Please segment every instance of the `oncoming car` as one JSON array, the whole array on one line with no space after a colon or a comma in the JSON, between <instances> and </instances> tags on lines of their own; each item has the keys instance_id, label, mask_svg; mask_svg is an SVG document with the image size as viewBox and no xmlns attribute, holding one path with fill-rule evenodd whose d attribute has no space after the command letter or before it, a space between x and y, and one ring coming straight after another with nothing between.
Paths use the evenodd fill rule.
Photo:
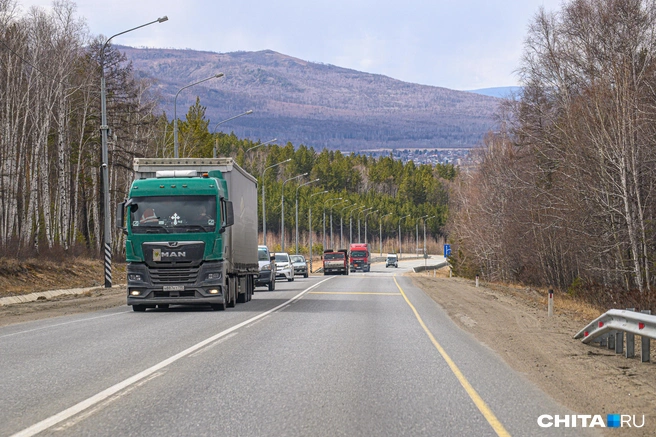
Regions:
<instances>
[{"instance_id":1,"label":"oncoming car","mask_svg":"<svg viewBox=\"0 0 656 437\"><path fill-rule=\"evenodd\" d=\"M291 261L290 257L288 253L275 253L276 275L275 274L276 279L279 278L286 278L289 282L294 281L294 268Z\"/></svg>"},{"instance_id":2,"label":"oncoming car","mask_svg":"<svg viewBox=\"0 0 656 437\"><path fill-rule=\"evenodd\" d=\"M392 266L396 268L398 268L398 258L396 254L389 254L387 255L386 264L386 268Z\"/></svg>"},{"instance_id":3,"label":"oncoming car","mask_svg":"<svg viewBox=\"0 0 656 437\"><path fill-rule=\"evenodd\" d=\"M294 275L301 275L307 279L309 270L307 262L303 255L290 255L290 256L294 270Z\"/></svg>"}]
</instances>

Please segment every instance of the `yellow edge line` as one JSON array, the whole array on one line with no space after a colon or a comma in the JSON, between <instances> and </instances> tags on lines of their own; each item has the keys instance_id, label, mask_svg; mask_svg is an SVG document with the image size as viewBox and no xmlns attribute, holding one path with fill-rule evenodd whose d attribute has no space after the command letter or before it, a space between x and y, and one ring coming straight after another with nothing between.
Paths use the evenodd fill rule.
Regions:
<instances>
[{"instance_id":1,"label":"yellow edge line","mask_svg":"<svg viewBox=\"0 0 656 437\"><path fill-rule=\"evenodd\" d=\"M398 296L402 294L398 293L394 293L388 292L390 293L380 292L310 292L307 294L319 294L340 295L358 295L356 294L365 295L387 295Z\"/></svg>"},{"instance_id":2,"label":"yellow edge line","mask_svg":"<svg viewBox=\"0 0 656 437\"><path fill-rule=\"evenodd\" d=\"M499 437L510 437L510 435L485 402L471 385L454 362L434 337L423 321L415 308L411 303L398 283L395 277L393 279L408 305L410 306L420 324L440 354L446 362L454 374L474 403L494 430Z\"/></svg>"}]
</instances>

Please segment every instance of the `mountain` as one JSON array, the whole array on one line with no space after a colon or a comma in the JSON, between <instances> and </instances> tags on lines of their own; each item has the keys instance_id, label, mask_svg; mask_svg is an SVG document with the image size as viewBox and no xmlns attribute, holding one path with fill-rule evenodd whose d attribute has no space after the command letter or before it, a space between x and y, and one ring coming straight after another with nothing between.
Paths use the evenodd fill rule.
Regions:
<instances>
[{"instance_id":1,"label":"mountain","mask_svg":"<svg viewBox=\"0 0 656 437\"><path fill-rule=\"evenodd\" d=\"M494 97L499 98L509 98L515 95L519 95L523 91L523 87L515 86L508 87L497 87L472 90L468 91L470 92L482 95Z\"/></svg>"},{"instance_id":2,"label":"mountain","mask_svg":"<svg viewBox=\"0 0 656 437\"><path fill-rule=\"evenodd\" d=\"M357 151L369 149L418 148L469 148L479 145L485 132L494 128L493 114L498 104L498 99L464 91L407 83L381 75L365 73L336 66L309 62L272 51L219 53L189 50L136 48L118 46L119 50L125 54L139 76L156 79L155 91L161 95L161 108L171 120L174 113L174 98L181 88L220 72L225 73L224 77L207 81L180 92L177 101L177 116L183 119L198 95L202 106L207 107L206 116L211 120L210 131L219 122L251 109L255 112L221 125L219 131L233 132L240 137L264 141L277 137L279 145L290 141L295 147L303 144L309 147Z\"/></svg>"}]
</instances>

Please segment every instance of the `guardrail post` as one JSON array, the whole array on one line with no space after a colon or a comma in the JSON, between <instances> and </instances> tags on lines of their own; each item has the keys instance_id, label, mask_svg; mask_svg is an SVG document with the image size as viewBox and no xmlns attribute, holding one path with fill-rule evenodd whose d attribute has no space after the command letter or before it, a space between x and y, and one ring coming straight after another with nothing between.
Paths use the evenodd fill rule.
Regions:
<instances>
[{"instance_id":1,"label":"guardrail post","mask_svg":"<svg viewBox=\"0 0 656 437\"><path fill-rule=\"evenodd\" d=\"M476 275L475 284L476 287L479 287L479 275Z\"/></svg>"},{"instance_id":2,"label":"guardrail post","mask_svg":"<svg viewBox=\"0 0 656 437\"><path fill-rule=\"evenodd\" d=\"M620 331L619 331L615 333L615 353L617 354L621 354L623 353L623 349L624 333Z\"/></svg>"},{"instance_id":3,"label":"guardrail post","mask_svg":"<svg viewBox=\"0 0 656 437\"><path fill-rule=\"evenodd\" d=\"M615 334L614 332L610 332L608 335L608 346L607 344L608 349L615 349Z\"/></svg>"},{"instance_id":4,"label":"guardrail post","mask_svg":"<svg viewBox=\"0 0 656 437\"><path fill-rule=\"evenodd\" d=\"M644 362L649 362L650 360L650 338L645 336L641 336L641 361ZM652 315L650 310L642 310L641 313Z\"/></svg>"},{"instance_id":5,"label":"guardrail post","mask_svg":"<svg viewBox=\"0 0 656 437\"><path fill-rule=\"evenodd\" d=\"M635 355L635 335L627 332L626 335L626 352L625 357L628 358L633 358ZM635 308L626 308L627 311L635 311Z\"/></svg>"}]
</instances>

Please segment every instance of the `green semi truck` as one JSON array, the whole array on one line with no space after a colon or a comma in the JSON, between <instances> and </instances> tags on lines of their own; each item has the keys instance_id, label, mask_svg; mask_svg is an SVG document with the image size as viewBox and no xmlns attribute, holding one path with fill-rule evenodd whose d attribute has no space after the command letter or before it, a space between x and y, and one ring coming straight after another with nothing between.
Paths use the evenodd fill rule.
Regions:
<instances>
[{"instance_id":1,"label":"green semi truck","mask_svg":"<svg viewBox=\"0 0 656 437\"><path fill-rule=\"evenodd\" d=\"M134 158L135 177L126 200L117 206L117 225L126 236L127 286L127 304L139 312L155 307L167 308L171 305L208 305L215 310L221 310L250 300L259 271L257 249L257 180L229 158L194 159Z\"/></svg>"}]
</instances>

